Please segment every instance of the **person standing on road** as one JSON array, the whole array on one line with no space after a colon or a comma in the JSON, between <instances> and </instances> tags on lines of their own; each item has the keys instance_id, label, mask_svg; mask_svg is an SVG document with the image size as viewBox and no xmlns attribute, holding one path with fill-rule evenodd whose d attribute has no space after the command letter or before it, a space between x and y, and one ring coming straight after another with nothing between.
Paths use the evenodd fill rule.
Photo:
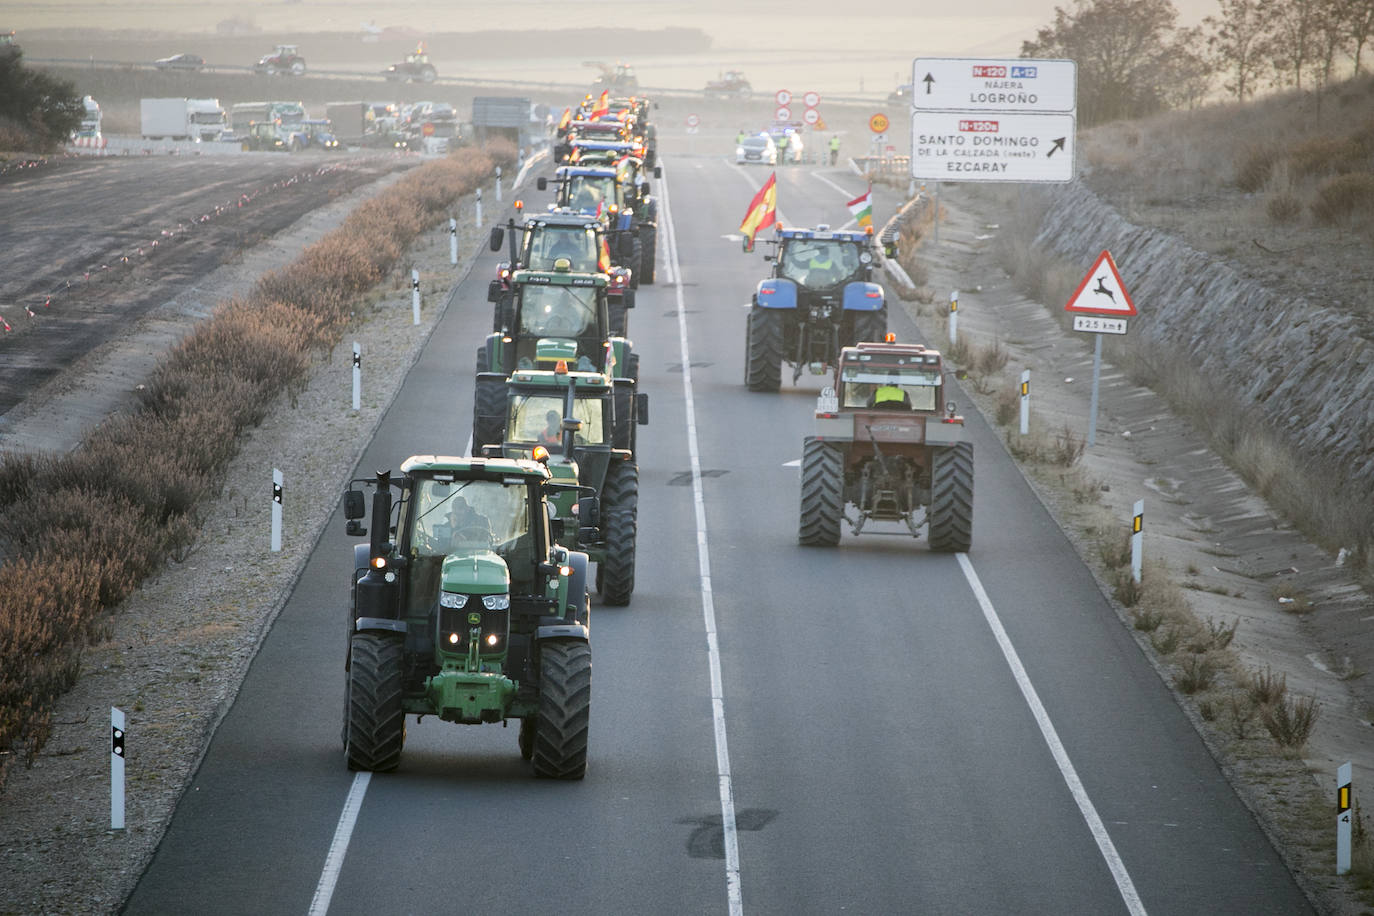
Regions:
<instances>
[{"instance_id":1,"label":"person standing on road","mask_svg":"<svg viewBox=\"0 0 1374 916\"><path fill-rule=\"evenodd\" d=\"M778 136L776 143L777 155L777 160L779 165L787 163L788 135L784 133Z\"/></svg>"},{"instance_id":2,"label":"person standing on road","mask_svg":"<svg viewBox=\"0 0 1374 916\"><path fill-rule=\"evenodd\" d=\"M829 141L830 159L830 163L832 166L837 164L840 146L840 141L837 134L833 134Z\"/></svg>"}]
</instances>

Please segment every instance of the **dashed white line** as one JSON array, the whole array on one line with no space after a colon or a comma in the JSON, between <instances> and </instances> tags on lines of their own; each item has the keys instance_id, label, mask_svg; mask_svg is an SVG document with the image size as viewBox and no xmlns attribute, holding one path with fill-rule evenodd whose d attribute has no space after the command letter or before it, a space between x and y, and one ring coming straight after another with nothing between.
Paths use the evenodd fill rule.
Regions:
<instances>
[{"instance_id":1,"label":"dashed white line","mask_svg":"<svg viewBox=\"0 0 1374 916\"><path fill-rule=\"evenodd\" d=\"M371 772L359 772L355 777L346 800L331 843L324 867L309 910L309 916L325 916L329 908L360 808L371 777Z\"/></svg>"}]
</instances>

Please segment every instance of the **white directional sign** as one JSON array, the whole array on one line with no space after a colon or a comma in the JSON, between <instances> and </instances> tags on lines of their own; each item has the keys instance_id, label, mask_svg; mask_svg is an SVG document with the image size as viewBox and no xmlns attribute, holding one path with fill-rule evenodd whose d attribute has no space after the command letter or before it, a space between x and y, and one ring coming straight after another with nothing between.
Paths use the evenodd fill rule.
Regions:
<instances>
[{"instance_id":1,"label":"white directional sign","mask_svg":"<svg viewBox=\"0 0 1374 916\"><path fill-rule=\"evenodd\" d=\"M912 111L912 178L927 180L950 181L1067 182L1074 178L1075 142L1075 117L1071 114L1033 114Z\"/></svg>"},{"instance_id":2,"label":"white directional sign","mask_svg":"<svg viewBox=\"0 0 1374 916\"><path fill-rule=\"evenodd\" d=\"M918 111L958 111L1045 112L1073 113L1076 109L1076 64L1073 60L916 58L913 62L912 109Z\"/></svg>"}]
</instances>

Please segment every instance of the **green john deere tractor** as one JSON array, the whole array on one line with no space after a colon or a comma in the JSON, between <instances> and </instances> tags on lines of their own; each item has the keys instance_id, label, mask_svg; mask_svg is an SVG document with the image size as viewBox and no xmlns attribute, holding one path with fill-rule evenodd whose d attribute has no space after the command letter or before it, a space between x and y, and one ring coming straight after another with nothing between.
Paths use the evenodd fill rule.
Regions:
<instances>
[{"instance_id":1,"label":"green john deere tractor","mask_svg":"<svg viewBox=\"0 0 1374 916\"><path fill-rule=\"evenodd\" d=\"M600 273L575 273L561 257L553 270L517 270L509 277L512 291L508 323L505 330L490 334L485 345L478 351L476 383L474 389L473 452L478 453L484 445L501 444L506 414L506 378L514 371L526 369L553 369L561 362L568 370L600 373L629 380L637 388L638 358L630 341L611 334L607 296L608 276ZM620 441L617 447L629 447Z\"/></svg>"},{"instance_id":2,"label":"green john deere tractor","mask_svg":"<svg viewBox=\"0 0 1374 916\"><path fill-rule=\"evenodd\" d=\"M598 591L607 605L622 606L629 603L634 585L639 474L634 454L634 426L648 424L648 394L635 392L630 380L583 372L519 370L508 380L508 412L501 446L486 445L484 454L529 459L541 448L551 453L547 465L555 480L577 485L580 492L599 497L599 523L578 525L580 513L570 488L550 498L558 517L563 519L569 545L584 551L597 564L595 582ZM616 438L629 441L625 448L613 444ZM629 428L629 435L617 435L617 429Z\"/></svg>"},{"instance_id":3,"label":"green john deere tractor","mask_svg":"<svg viewBox=\"0 0 1374 916\"><path fill-rule=\"evenodd\" d=\"M587 768L591 664L586 554L555 544L565 529L548 505L551 492L560 488L544 463L526 460L417 456L403 462L399 480L385 472L351 483L343 498L349 536L368 535L360 520L369 513L363 487L372 486L370 541L355 545L346 670L343 745L350 769L388 771L398 767L405 742L405 715L432 715L456 724L520 722L518 746L538 777L581 779ZM593 527L599 520L596 498L579 498L577 516Z\"/></svg>"}]
</instances>

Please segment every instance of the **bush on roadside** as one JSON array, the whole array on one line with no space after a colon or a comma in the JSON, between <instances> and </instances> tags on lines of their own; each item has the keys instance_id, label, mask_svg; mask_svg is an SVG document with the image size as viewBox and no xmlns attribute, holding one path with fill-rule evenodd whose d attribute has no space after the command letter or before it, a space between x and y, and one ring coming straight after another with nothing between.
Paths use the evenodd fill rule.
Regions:
<instances>
[{"instance_id":1,"label":"bush on roadside","mask_svg":"<svg viewBox=\"0 0 1374 916\"><path fill-rule=\"evenodd\" d=\"M1374 172L1355 172L1335 177L1324 183L1317 191L1317 198L1311 205L1312 212L1318 221L1330 224L1368 222L1374 212Z\"/></svg>"}]
</instances>

